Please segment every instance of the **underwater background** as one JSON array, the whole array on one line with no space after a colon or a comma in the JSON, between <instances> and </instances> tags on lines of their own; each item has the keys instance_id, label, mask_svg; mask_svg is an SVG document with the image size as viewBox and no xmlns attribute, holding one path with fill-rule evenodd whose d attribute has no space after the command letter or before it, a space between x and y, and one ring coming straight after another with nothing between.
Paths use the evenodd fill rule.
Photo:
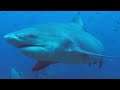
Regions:
<instances>
[{"instance_id":1,"label":"underwater background","mask_svg":"<svg viewBox=\"0 0 120 90\"><path fill-rule=\"evenodd\" d=\"M98 64L89 66L89 65L80 64L74 65L64 64L60 63L51 65L48 67L44 69L37 72L32 72L32 68L36 61L32 59L21 54L18 49L7 43L4 39L4 35L24 28L29 27L30 27L37 24L51 22L70 22L75 15L76 15L77 11L0 11L0 79L10 79L14 78L14 74L13 76L12 70L16 70L20 75L21 78L28 79L33 79L37 78L42 79L116 79L114 78L119 79L120 77L120 60L118 59L114 59L106 58L104 59L104 63L102 68L98 68ZM84 29L95 36L96 37L102 42L105 48L105 55L120 57L120 11L81 11L81 17L84 24Z\"/></svg>"}]
</instances>

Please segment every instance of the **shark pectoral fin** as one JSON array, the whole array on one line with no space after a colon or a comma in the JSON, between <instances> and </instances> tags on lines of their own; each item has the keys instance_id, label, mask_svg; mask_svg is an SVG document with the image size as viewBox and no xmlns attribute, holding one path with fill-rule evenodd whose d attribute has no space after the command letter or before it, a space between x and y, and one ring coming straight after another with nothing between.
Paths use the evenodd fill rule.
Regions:
<instances>
[{"instance_id":1,"label":"shark pectoral fin","mask_svg":"<svg viewBox=\"0 0 120 90\"><path fill-rule=\"evenodd\" d=\"M37 71L43 69L52 64L54 64L58 62L48 61L40 61L36 63L36 64L32 69L32 71Z\"/></svg>"},{"instance_id":2,"label":"shark pectoral fin","mask_svg":"<svg viewBox=\"0 0 120 90\"><path fill-rule=\"evenodd\" d=\"M96 56L103 58L105 57L106 58L119 59L120 59L120 57L109 56L100 54L98 54L90 52L80 49L78 49L77 52L83 54L89 55Z\"/></svg>"}]
</instances>

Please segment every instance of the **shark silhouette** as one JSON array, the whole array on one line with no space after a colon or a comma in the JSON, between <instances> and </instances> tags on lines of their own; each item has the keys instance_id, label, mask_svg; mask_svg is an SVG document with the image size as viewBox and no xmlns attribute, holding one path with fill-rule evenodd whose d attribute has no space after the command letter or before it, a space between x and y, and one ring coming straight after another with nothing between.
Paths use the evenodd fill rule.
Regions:
<instances>
[{"instance_id":1,"label":"shark silhouette","mask_svg":"<svg viewBox=\"0 0 120 90\"><path fill-rule=\"evenodd\" d=\"M12 68L10 72L10 79L22 79L20 73L15 70L17 69L13 68Z\"/></svg>"},{"instance_id":2,"label":"shark silhouette","mask_svg":"<svg viewBox=\"0 0 120 90\"><path fill-rule=\"evenodd\" d=\"M6 35L4 37L7 42L20 49L20 50L23 54L36 60L37 62L37 64L31 69L34 71L40 70L43 69L52 64L58 63L73 64L97 64L98 62L99 67L102 67L104 57L118 59L120 59L119 57L105 56L104 53L104 48L101 42L95 37L83 29L84 25L82 21L80 16L80 12L79 12L74 16L72 21L68 23L61 23L57 22L42 24L26 28L23 29Z\"/></svg>"}]
</instances>

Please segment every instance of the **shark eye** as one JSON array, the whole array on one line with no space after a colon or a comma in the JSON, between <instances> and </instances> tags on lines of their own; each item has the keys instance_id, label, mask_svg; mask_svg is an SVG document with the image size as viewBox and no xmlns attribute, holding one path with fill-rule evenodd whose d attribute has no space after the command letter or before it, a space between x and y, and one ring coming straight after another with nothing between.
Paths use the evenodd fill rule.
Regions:
<instances>
[{"instance_id":1,"label":"shark eye","mask_svg":"<svg viewBox=\"0 0 120 90\"><path fill-rule=\"evenodd\" d=\"M23 39L23 36L18 35L14 35L20 39Z\"/></svg>"},{"instance_id":2,"label":"shark eye","mask_svg":"<svg viewBox=\"0 0 120 90\"><path fill-rule=\"evenodd\" d=\"M36 36L32 34L28 34L28 36L26 37L33 38L38 38Z\"/></svg>"}]
</instances>

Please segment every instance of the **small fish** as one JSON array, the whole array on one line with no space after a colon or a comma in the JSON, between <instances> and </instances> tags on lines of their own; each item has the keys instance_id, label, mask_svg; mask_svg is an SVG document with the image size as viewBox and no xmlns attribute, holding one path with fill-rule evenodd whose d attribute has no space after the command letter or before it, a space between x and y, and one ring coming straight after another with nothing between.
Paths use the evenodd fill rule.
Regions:
<instances>
[{"instance_id":1,"label":"small fish","mask_svg":"<svg viewBox=\"0 0 120 90\"><path fill-rule=\"evenodd\" d=\"M114 27L113 26L112 31L118 32L120 30L118 29Z\"/></svg>"},{"instance_id":2,"label":"small fish","mask_svg":"<svg viewBox=\"0 0 120 90\"><path fill-rule=\"evenodd\" d=\"M97 14L103 14L100 12L94 12Z\"/></svg>"},{"instance_id":3,"label":"small fish","mask_svg":"<svg viewBox=\"0 0 120 90\"><path fill-rule=\"evenodd\" d=\"M120 20L115 20L113 17L112 19L115 23L120 24Z\"/></svg>"}]
</instances>

